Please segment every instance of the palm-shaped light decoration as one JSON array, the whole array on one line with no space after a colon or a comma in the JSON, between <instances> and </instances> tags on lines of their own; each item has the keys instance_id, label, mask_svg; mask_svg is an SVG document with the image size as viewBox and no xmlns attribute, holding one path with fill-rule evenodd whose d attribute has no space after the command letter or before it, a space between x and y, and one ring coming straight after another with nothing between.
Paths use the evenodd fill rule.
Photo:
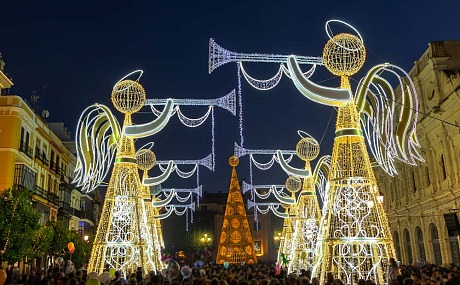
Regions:
<instances>
[{"instance_id":1,"label":"palm-shaped light decoration","mask_svg":"<svg viewBox=\"0 0 460 285\"><path fill-rule=\"evenodd\" d=\"M338 107L336 129L329 176L330 184L323 210L322 222L318 239L320 259L313 271L314 276L319 274L322 284L325 280L327 272L332 271L347 284L351 284L360 279L373 279L379 284L384 284L384 274L388 259L394 256L394 248L387 219L382 204L378 202L379 191L365 143L366 137L370 149L378 165L391 175L397 174L395 163L396 159L414 166L417 161L423 161L418 151L419 145L416 134L416 127L418 107L415 87L408 74L398 67L387 63L374 66L359 83L354 96L351 90L349 77L357 73L365 62L366 52L363 40L355 28L341 21L333 20L326 23L326 30L330 38L323 51L322 62L315 62L310 59L299 63L322 64L332 73L341 77L341 88L326 87L313 83L303 74L295 55L287 57L288 74L299 91L309 99L322 104ZM347 25L355 31L357 35L342 33L335 36L330 35L330 22L339 22ZM285 57L255 54L261 59L252 57L251 61L261 61L282 62ZM391 83L384 77L388 74L396 79L400 86L401 93L394 92ZM243 62L247 60L244 56L234 55L229 61ZM222 57L228 57L224 52ZM214 53L209 56L215 58Z\"/></svg>"}]
</instances>

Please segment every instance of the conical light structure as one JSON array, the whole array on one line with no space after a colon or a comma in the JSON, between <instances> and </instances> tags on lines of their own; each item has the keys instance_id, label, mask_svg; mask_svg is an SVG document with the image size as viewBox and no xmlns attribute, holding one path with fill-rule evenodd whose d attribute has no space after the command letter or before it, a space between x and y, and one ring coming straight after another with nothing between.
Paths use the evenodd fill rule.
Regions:
<instances>
[{"instance_id":1,"label":"conical light structure","mask_svg":"<svg viewBox=\"0 0 460 285\"><path fill-rule=\"evenodd\" d=\"M294 212L296 212L296 205L282 205L286 208L285 212L288 217L284 219L283 224L277 258L277 263L283 266L287 266L287 259L291 253L292 245L293 225L295 217Z\"/></svg>"},{"instance_id":2,"label":"conical light structure","mask_svg":"<svg viewBox=\"0 0 460 285\"><path fill-rule=\"evenodd\" d=\"M161 256L162 248L164 248L164 243L162 234L161 221L157 218L159 214L159 208L154 206L147 200L145 204L148 225L152 239L153 249L151 259L157 269L161 269L162 265ZM143 180L148 179L148 171L154 167L156 163L156 157L153 151L149 149L141 149L137 152L136 156L138 168L143 171ZM143 186L144 190L144 195L150 195L152 202L156 200L155 193L150 192L150 186Z\"/></svg>"},{"instance_id":3,"label":"conical light structure","mask_svg":"<svg viewBox=\"0 0 460 285\"><path fill-rule=\"evenodd\" d=\"M303 179L303 184L298 177L299 183L295 183L294 177L290 177L286 184L287 189L291 191L296 191L302 188L298 197L296 205L296 210L294 214L293 225L292 246L288 260L288 273L300 273L301 269L312 270L317 261L319 256L316 249L321 217L321 212L316 194L314 181L315 177L311 176ZM310 137L304 137L298 143L296 147L296 153L298 157L305 161L305 165L304 169L311 173L311 168L310 161L316 158L319 153L319 145L317 141ZM300 184L298 188L291 185Z\"/></svg>"},{"instance_id":4,"label":"conical light structure","mask_svg":"<svg viewBox=\"0 0 460 285\"><path fill-rule=\"evenodd\" d=\"M352 284L361 279L372 279L378 284L384 284L384 274L388 258L395 255L388 222L382 205L378 200L379 191L366 147L355 102L352 97L347 104L338 108L335 136L329 175L330 187L325 200L322 224L319 239L321 257L312 275L320 275L321 285L325 282L327 273L332 272L346 284ZM365 61L365 50L364 45L358 37L348 34L339 34L331 39L326 45L323 54L325 65L332 73L341 77L341 89L351 90L348 77L357 72Z\"/></svg>"},{"instance_id":5,"label":"conical light structure","mask_svg":"<svg viewBox=\"0 0 460 285\"><path fill-rule=\"evenodd\" d=\"M222 264L227 261L230 264L239 264L243 263L252 264L258 263L256 257L254 250L254 244L251 233L242 196L236 170L239 160L235 155L229 158L229 163L232 168L232 173L223 224L221 232L216 260L216 264Z\"/></svg>"},{"instance_id":6,"label":"conical light structure","mask_svg":"<svg viewBox=\"0 0 460 285\"><path fill-rule=\"evenodd\" d=\"M97 230L88 268L89 272L96 272L101 273L108 268L113 268L125 274L129 271L135 272L137 267L143 267L146 272L159 270L152 259L153 251L153 242L147 220L145 198L149 198L150 195L142 185L139 177L134 139L126 136L123 131L117 143L117 151L114 166L107 190L100 220ZM145 92L143 88L137 81L125 80L117 83L112 93L112 101L116 109L125 114L123 128L132 125L131 115L141 109L145 101Z\"/></svg>"}]
</instances>

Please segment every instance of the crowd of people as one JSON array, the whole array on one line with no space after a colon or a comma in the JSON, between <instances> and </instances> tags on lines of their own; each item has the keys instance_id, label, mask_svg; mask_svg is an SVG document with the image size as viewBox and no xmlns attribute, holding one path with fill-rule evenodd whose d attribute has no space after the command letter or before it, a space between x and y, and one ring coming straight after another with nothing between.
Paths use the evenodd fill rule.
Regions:
<instances>
[{"instance_id":1,"label":"crowd of people","mask_svg":"<svg viewBox=\"0 0 460 285\"><path fill-rule=\"evenodd\" d=\"M341 280L336 278L332 272L328 274L324 284L320 284L319 279L315 277L311 278L311 272L307 270L302 271L298 274L287 274L285 270L270 264L260 264L256 265L243 265L237 266L207 265L191 268L186 275L183 271L179 271L172 275L158 274L152 273L146 274L140 266L136 272L128 272L125 277L117 271L103 273L107 278L102 278L95 273L89 273L82 267L76 267L52 268L47 271L41 270L37 272L33 271L28 275L16 279L14 270L8 277L5 285L13 284L36 285L341 285L345 283ZM386 285L460 285L459 274L459 268L453 265L449 268L441 267L429 264L421 266L399 266L391 259L386 274ZM375 285L372 280L354 280L356 285Z\"/></svg>"}]
</instances>

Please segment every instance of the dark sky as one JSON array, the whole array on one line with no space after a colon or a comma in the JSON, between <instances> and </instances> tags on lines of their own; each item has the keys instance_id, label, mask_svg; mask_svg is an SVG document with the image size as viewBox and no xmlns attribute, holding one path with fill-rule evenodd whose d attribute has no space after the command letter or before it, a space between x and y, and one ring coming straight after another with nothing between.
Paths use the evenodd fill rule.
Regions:
<instances>
[{"instance_id":1,"label":"dark sky","mask_svg":"<svg viewBox=\"0 0 460 285\"><path fill-rule=\"evenodd\" d=\"M2 4L0 49L6 62L6 71L16 84L9 92L29 99L33 89L38 91L40 109L50 110L48 121L64 121L70 130L74 133L79 115L84 108L96 102L110 105L111 88L117 80L134 69L143 69L145 73L141 80L149 98L217 98L237 87L236 64L228 64L208 75L208 41L211 36L221 45L233 51L308 55L320 56L327 39L323 24L329 19L339 19L349 22L361 32L367 48L368 59L363 72L376 63L389 62L400 65L408 71L424 51L429 41L460 39L460 24L458 18L460 2L455 0L433 1L342 1L205 1L58 1L7 1ZM330 107L321 106L306 99L297 92L290 80L285 77L278 87L268 92L256 91L243 81L245 146L249 148L294 148L298 140L297 129L307 131L319 140L324 136L322 146L323 154L331 151L336 112ZM204 157L211 152L210 120L198 129L189 129L179 123L176 116L165 130L154 137L156 154L159 159L195 159ZM227 161L233 150L233 142L239 142L238 118L223 110L216 110L216 172L212 173L205 169L201 169L201 181L206 191L226 191L231 171ZM246 64L247 71L259 78L272 76L278 68L278 64ZM286 176L281 174L269 175L260 171L254 174L255 183L284 183ZM339 83L321 67L313 79L333 87ZM172 176L165 186L170 187L182 185L194 186L195 181L179 182L177 176ZM242 159L239 169L240 179L248 176L248 159ZM145 113L134 116L134 122L143 122L155 117L145 109ZM186 108L187 116L200 116L205 113L205 108ZM333 116L328 128L328 122L332 111Z\"/></svg>"}]
</instances>

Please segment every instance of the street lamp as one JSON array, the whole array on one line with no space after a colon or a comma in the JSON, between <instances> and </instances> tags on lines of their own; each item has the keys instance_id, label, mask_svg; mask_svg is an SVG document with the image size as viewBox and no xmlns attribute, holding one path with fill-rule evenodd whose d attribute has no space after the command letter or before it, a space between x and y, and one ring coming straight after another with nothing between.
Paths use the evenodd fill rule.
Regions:
<instances>
[{"instance_id":1,"label":"street lamp","mask_svg":"<svg viewBox=\"0 0 460 285\"><path fill-rule=\"evenodd\" d=\"M88 234L87 236L86 234L83 238L85 242L88 242L89 238Z\"/></svg>"},{"instance_id":2,"label":"street lamp","mask_svg":"<svg viewBox=\"0 0 460 285\"><path fill-rule=\"evenodd\" d=\"M205 235L201 238L201 242L206 245L208 243L212 240L210 239L212 238L208 237L208 234L203 234Z\"/></svg>"},{"instance_id":3,"label":"street lamp","mask_svg":"<svg viewBox=\"0 0 460 285\"><path fill-rule=\"evenodd\" d=\"M275 246L275 247L279 247L281 243L285 238L282 234L281 232L275 232L274 236Z\"/></svg>"}]
</instances>

